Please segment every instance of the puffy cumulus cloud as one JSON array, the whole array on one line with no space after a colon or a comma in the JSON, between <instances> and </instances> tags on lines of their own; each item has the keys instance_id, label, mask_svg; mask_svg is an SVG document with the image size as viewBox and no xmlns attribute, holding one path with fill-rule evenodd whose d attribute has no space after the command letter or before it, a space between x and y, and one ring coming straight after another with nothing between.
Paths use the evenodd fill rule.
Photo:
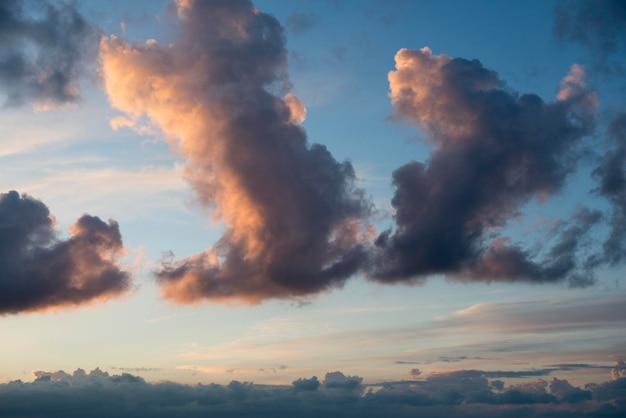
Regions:
<instances>
[{"instance_id":1,"label":"puffy cumulus cloud","mask_svg":"<svg viewBox=\"0 0 626 418\"><path fill-rule=\"evenodd\" d=\"M561 0L555 10L555 17L554 32L559 40L564 41L576 42L588 48L594 56L596 69L617 74L624 69L619 60L626 58L624 51L626 44L626 3L622 0Z\"/></svg>"},{"instance_id":2,"label":"puffy cumulus cloud","mask_svg":"<svg viewBox=\"0 0 626 418\"><path fill-rule=\"evenodd\" d=\"M107 223L95 216L83 215L69 228L70 238L63 240L58 238L54 229L54 220L45 204L26 195L20 196L16 191L0 194L0 315L32 311L72 307L120 295L129 289L131 279L129 273L123 270L116 260L125 252L117 223L111 220Z\"/></svg>"},{"instance_id":3,"label":"puffy cumulus cloud","mask_svg":"<svg viewBox=\"0 0 626 418\"><path fill-rule=\"evenodd\" d=\"M593 393L593 398L602 401L610 401L612 405L615 405L623 411L626 407L626 378L622 377L606 382L598 384L589 384L585 385L585 388Z\"/></svg>"},{"instance_id":4,"label":"puffy cumulus cloud","mask_svg":"<svg viewBox=\"0 0 626 418\"><path fill-rule=\"evenodd\" d=\"M320 383L317 377L315 376L309 378L300 378L292 382L292 386L293 386L295 390L300 391L300 390L307 391L313 391L317 390L320 385Z\"/></svg>"},{"instance_id":5,"label":"puffy cumulus cloud","mask_svg":"<svg viewBox=\"0 0 626 418\"><path fill-rule=\"evenodd\" d=\"M616 380L622 378L626 378L626 362L622 361L618 361L615 365L611 370L611 374L614 380Z\"/></svg>"},{"instance_id":6,"label":"puffy cumulus cloud","mask_svg":"<svg viewBox=\"0 0 626 418\"><path fill-rule=\"evenodd\" d=\"M330 389L341 389L361 392L363 388L362 383L363 378L356 376L347 376L338 370L334 372L330 372L326 374L323 383L323 387Z\"/></svg>"},{"instance_id":7,"label":"puffy cumulus cloud","mask_svg":"<svg viewBox=\"0 0 626 418\"><path fill-rule=\"evenodd\" d=\"M588 285L594 280L589 271L593 260L582 257L579 252L589 230L602 219L600 212L580 208L570 220L562 223L556 234L553 247L537 254L510 242L507 237L497 235L498 230L519 214L521 206L534 198L543 199L560 190L569 174L575 169L581 139L592 132L597 102L595 94L585 88L583 67L575 65L562 83L556 101L547 103L534 94L518 94L507 88L496 72L483 67L479 61L433 54L429 48L418 50L401 49L395 56L396 70L389 73L390 97L397 117L415 124L423 130L434 149L427 163L411 161L393 172L395 194L391 202L395 210L395 229L384 232L377 238L370 275L383 282L423 280L426 276L439 273L467 280L487 280L551 282L569 278L572 285Z\"/></svg>"},{"instance_id":8,"label":"puffy cumulus cloud","mask_svg":"<svg viewBox=\"0 0 626 418\"><path fill-rule=\"evenodd\" d=\"M560 396L563 402L570 403L577 403L592 399L592 392L588 390L584 390L580 388L575 387L566 380L561 380L555 377L549 384L549 388L552 394Z\"/></svg>"},{"instance_id":9,"label":"puffy cumulus cloud","mask_svg":"<svg viewBox=\"0 0 626 418\"><path fill-rule=\"evenodd\" d=\"M86 66L96 55L98 39L98 30L81 15L72 2L53 3L46 1L27 4L21 0L3 0L0 4L0 91L4 96L5 106L16 106L34 101L36 107L43 109L73 103L80 99L78 80L84 75Z\"/></svg>"},{"instance_id":10,"label":"puffy cumulus cloud","mask_svg":"<svg viewBox=\"0 0 626 418\"><path fill-rule=\"evenodd\" d=\"M139 377L130 374L112 375L99 369L87 373L79 368L74 373L37 371L33 382L15 381L0 385L0 408L4 416L89 417L199 417L203 416L222 417L254 416L263 418L291 416L308 417L378 417L383 416L406 417L422 416L437 417L510 417L528 416L591 417L618 417L623 415L626 406L623 402L625 379L589 385L584 389L575 387L565 380L554 379L549 383L542 380L522 385L504 387L496 392L484 381L449 378L444 382L434 377L416 381L382 383L373 387L364 386L357 390L347 390L343 387L321 385L315 377L298 379L291 385L256 385L250 382L233 381L226 385L210 384L186 385L169 382L150 383ZM336 381L340 374L347 379L361 380L333 371L331 380Z\"/></svg>"},{"instance_id":11,"label":"puffy cumulus cloud","mask_svg":"<svg viewBox=\"0 0 626 418\"><path fill-rule=\"evenodd\" d=\"M366 257L363 244L369 229L363 220L370 213L370 204L355 184L355 172L349 161L337 162L324 145L308 144L304 129L298 123L304 119L304 108L298 99L288 92L289 84L286 73L286 51L283 29L273 16L261 12L248 1L189 1L176 2L180 20L179 38L167 45L151 40L142 45L130 45L116 37L102 39L100 53L105 84L112 106L121 110L138 123L146 116L169 137L171 144L186 160L186 175L201 202L227 227L218 243L199 254L177 261L165 260L157 275L163 294L174 301L188 303L203 300L238 300L253 304L267 298L285 298L313 294L339 286L359 269Z\"/></svg>"}]
</instances>

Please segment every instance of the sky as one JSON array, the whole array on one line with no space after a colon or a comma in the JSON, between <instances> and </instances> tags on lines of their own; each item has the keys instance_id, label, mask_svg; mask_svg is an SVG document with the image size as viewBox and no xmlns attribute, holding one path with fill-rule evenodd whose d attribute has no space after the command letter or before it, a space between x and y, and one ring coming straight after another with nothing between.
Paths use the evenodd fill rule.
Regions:
<instances>
[{"instance_id":1,"label":"sky","mask_svg":"<svg viewBox=\"0 0 626 418\"><path fill-rule=\"evenodd\" d=\"M283 416L291 412L303 416L621 416L626 408L626 292L622 282L626 258L626 2L619 0L537 1L327 0L211 0L76 2L1 0L0 9L0 416L201 416Z\"/></svg>"}]
</instances>

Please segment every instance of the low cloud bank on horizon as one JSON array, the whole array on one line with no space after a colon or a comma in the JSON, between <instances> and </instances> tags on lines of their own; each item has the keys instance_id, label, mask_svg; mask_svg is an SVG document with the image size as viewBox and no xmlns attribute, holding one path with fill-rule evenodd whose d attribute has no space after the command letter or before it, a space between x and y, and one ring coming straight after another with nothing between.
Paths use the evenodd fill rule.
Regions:
<instances>
[{"instance_id":1,"label":"low cloud bank on horizon","mask_svg":"<svg viewBox=\"0 0 626 418\"><path fill-rule=\"evenodd\" d=\"M432 375L419 380L419 373L412 369L413 380L366 385L359 376L347 376L337 371L327 373L322 381L316 377L296 379L291 385L256 385L250 382L231 381L228 385L209 384L187 385L170 382L148 383L143 378L127 373L112 376L98 368L88 373L79 368L71 375L63 371L52 372L36 371L33 383L15 381L0 385L0 410L4 417L30 416L65 417L181 417L211 416L218 417L253 416L263 418L295 415L301 417L378 417L383 416L406 417L420 416L439 417L517 417L522 416L549 417L621 417L626 411L626 364L619 361L611 371L613 380L598 384L587 384L582 388L571 385L568 381L555 378L508 385L494 377L524 376L523 372L486 372L471 370Z\"/></svg>"}]
</instances>

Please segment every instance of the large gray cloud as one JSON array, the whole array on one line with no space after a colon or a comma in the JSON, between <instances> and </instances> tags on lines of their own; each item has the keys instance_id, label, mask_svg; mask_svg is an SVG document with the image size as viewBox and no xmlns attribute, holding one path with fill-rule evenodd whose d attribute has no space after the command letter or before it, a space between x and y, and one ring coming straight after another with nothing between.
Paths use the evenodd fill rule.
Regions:
<instances>
[{"instance_id":1,"label":"large gray cloud","mask_svg":"<svg viewBox=\"0 0 626 418\"><path fill-rule=\"evenodd\" d=\"M544 198L561 190L568 176L575 169L579 150L577 146L584 137L592 132L597 101L595 95L584 87L584 70L576 65L562 83L555 102L546 102L534 94L517 94L506 87L495 71L484 68L479 61L433 55L427 47L420 50L401 49L396 56L396 70L389 74L392 103L397 116L420 126L434 149L427 163L412 161L394 171L392 180L396 190L391 203L395 209L395 228L378 236L371 274L375 279L386 282L420 280L429 275L441 273L467 280L490 280L552 282L568 278L574 286L592 283L590 270L595 260L581 258L577 251L589 230L602 219L600 212L580 208L572 218L561 225L553 246L538 256L498 235L498 229L519 214L521 206L534 198Z\"/></svg>"},{"instance_id":2,"label":"large gray cloud","mask_svg":"<svg viewBox=\"0 0 626 418\"><path fill-rule=\"evenodd\" d=\"M367 227L363 221L370 211L369 203L355 184L355 173L350 161L337 162L325 146L309 143L300 122L304 119L305 109L297 98L288 92L289 84L286 72L287 56L283 28L273 16L260 12L248 1L179 1L174 4L180 18L179 37L166 46L150 41L144 45L130 45L118 38L103 39L100 53L107 92L113 106L125 111L132 123L145 114L171 138L172 145L186 160L186 174L200 202L225 224L227 230L217 244L201 253L181 260L165 262L157 275L165 296L180 302L193 302L204 299L237 299L253 303L268 298L310 295L339 286L359 269L365 258L364 237Z\"/></svg>"},{"instance_id":3,"label":"large gray cloud","mask_svg":"<svg viewBox=\"0 0 626 418\"><path fill-rule=\"evenodd\" d=\"M227 385L210 384L186 385L169 382L151 383L131 374L111 375L98 369L87 373L79 368L72 375L63 371L51 372L37 371L34 383L16 381L0 385L0 410L5 417L30 416L63 417L184 417L231 417L254 416L259 418L292 416L307 417L357 417L364 418L385 416L402 417L426 416L433 417L513 417L526 416L549 417L620 417L625 411L626 378L622 378L599 384L590 384L583 388L575 387L565 380L554 378L550 381L538 380L515 385L491 384L483 377L430 377L416 381L382 383L374 390L363 385L350 386L327 384L333 382L361 381L362 378L345 376L340 372L328 373L322 385L315 377L298 379L291 385L258 385L248 382L233 381Z\"/></svg>"},{"instance_id":4,"label":"large gray cloud","mask_svg":"<svg viewBox=\"0 0 626 418\"><path fill-rule=\"evenodd\" d=\"M32 16L27 12L26 4L21 0L1 0L0 5L0 92L4 94L4 101L6 106L16 106L31 102L40 107L53 107L76 102L80 97L78 82L85 72L85 67L90 59L95 58L99 33L77 10L74 3L64 2L55 4L45 1L29 4L36 10L27 10L36 16Z\"/></svg>"},{"instance_id":5,"label":"large gray cloud","mask_svg":"<svg viewBox=\"0 0 626 418\"><path fill-rule=\"evenodd\" d=\"M59 239L54 229L54 221L47 208L42 202L25 195L21 196L15 191L0 194L0 315L31 311L72 307L97 301L120 295L130 288L130 275L117 263L124 250L118 224L110 219L108 224L97 217L85 215L78 219L70 229L70 238Z\"/></svg>"}]
</instances>

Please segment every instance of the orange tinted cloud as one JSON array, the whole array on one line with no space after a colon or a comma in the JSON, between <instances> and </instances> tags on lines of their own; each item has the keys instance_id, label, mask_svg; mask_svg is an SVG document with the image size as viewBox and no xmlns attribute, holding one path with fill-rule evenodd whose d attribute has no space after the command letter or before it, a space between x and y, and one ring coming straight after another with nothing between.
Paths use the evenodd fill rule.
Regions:
<instances>
[{"instance_id":1,"label":"orange tinted cloud","mask_svg":"<svg viewBox=\"0 0 626 418\"><path fill-rule=\"evenodd\" d=\"M214 216L226 225L226 232L216 245L185 260L165 262L157 274L165 296L180 302L192 302L207 299L237 299L247 302L257 302L266 298L313 294L340 285L360 268L365 258L363 243L368 228L364 220L371 210L361 191L354 186L355 174L350 162L337 162L323 144L310 144L300 123L305 118L305 107L288 89L289 84L286 73L286 51L283 29L274 17L260 12L248 1L181 1L176 4L180 20L180 36L174 43L163 45L151 40L142 45L130 45L116 37L102 39L100 53L104 78L111 105L125 112L129 121L138 121L145 115L164 132L174 150L186 159L186 176L202 204L213 210Z\"/></svg>"}]
</instances>

